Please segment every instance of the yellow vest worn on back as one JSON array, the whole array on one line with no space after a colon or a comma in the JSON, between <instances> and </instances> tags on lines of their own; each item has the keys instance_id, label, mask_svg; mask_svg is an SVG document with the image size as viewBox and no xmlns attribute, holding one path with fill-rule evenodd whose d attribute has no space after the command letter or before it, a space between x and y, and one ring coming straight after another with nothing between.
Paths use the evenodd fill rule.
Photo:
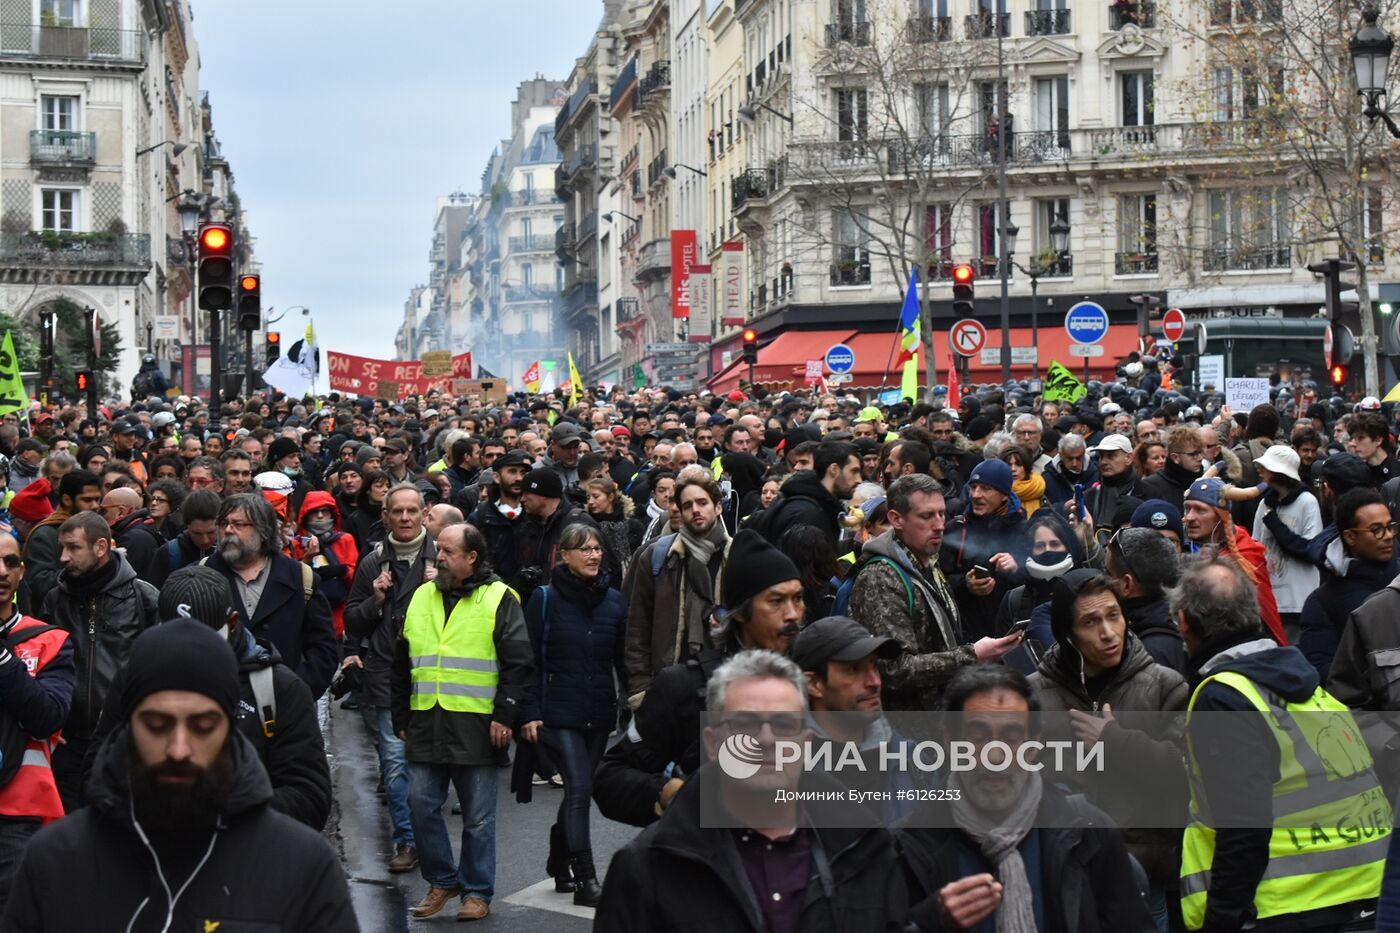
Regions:
<instances>
[{"instance_id":1,"label":"yellow vest worn on back","mask_svg":"<svg viewBox=\"0 0 1400 933\"><path fill-rule=\"evenodd\" d=\"M1273 787L1273 821L1268 864L1255 893L1254 906L1259 920L1378 898L1391 830L1391 807L1372 769L1372 759L1349 709L1320 687L1307 700L1297 704L1263 692L1247 677L1231 671L1208 676L1193 694L1188 710L1188 750L1190 746L1190 719L1202 687L1213 681L1239 691L1262 715L1280 750L1280 775ZM1190 758L1190 821L1184 833L1181 872L1182 911L1187 928L1195 930L1204 927L1217 832L1204 795L1203 779L1192 750Z\"/></svg>"},{"instance_id":2,"label":"yellow vest worn on back","mask_svg":"<svg viewBox=\"0 0 1400 933\"><path fill-rule=\"evenodd\" d=\"M425 711L437 706L452 712L492 714L499 676L494 636L498 605L511 588L498 581L477 588L456 603L450 617L445 618L443 596L434 583L424 583L414 593L405 618L403 635L409 647L412 683L410 710Z\"/></svg>"}]
</instances>

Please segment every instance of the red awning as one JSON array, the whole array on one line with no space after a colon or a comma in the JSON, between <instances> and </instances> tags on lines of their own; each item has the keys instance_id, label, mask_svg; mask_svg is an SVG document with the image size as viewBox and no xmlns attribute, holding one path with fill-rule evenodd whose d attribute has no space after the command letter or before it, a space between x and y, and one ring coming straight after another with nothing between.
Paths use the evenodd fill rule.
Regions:
<instances>
[{"instance_id":1,"label":"red awning","mask_svg":"<svg viewBox=\"0 0 1400 933\"><path fill-rule=\"evenodd\" d=\"M1010 333L1012 347L1038 346L1040 371L1043 376L1052 361L1058 361L1082 380L1084 371L1084 359L1069 355L1071 341L1061 322L1063 317L1057 317L1053 322L1041 326L1034 341L1031 328L1011 328ZM1113 324L1100 344L1104 349L1104 355L1089 358L1090 378L1112 379L1117 363L1138 347L1138 336L1135 324ZM996 361L983 364L978 353L969 359L969 371L973 383L1000 382L999 354ZM945 328L937 332L934 343L940 374L946 371L952 355L948 345L947 332ZM999 349L1002 343L997 326L988 325L988 336L985 349ZM1028 362L1012 365L1013 376L1022 379L1029 378L1033 369Z\"/></svg>"},{"instance_id":2,"label":"red awning","mask_svg":"<svg viewBox=\"0 0 1400 933\"><path fill-rule=\"evenodd\" d=\"M848 343L856 332L849 330L833 331L789 331L781 334L769 344L760 347L758 363L754 367L754 381L772 390L795 389L805 386L806 364L808 360L824 359L827 350L836 343ZM717 394L724 394L737 387L741 379L748 381L748 365L740 359L709 379L707 387Z\"/></svg>"}]
</instances>

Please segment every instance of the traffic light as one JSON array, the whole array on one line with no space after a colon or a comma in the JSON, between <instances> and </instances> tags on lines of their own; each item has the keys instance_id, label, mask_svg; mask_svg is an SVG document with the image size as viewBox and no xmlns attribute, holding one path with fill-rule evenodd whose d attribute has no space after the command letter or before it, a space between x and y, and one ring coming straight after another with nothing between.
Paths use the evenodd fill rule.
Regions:
<instances>
[{"instance_id":1,"label":"traffic light","mask_svg":"<svg viewBox=\"0 0 1400 933\"><path fill-rule=\"evenodd\" d=\"M79 393L86 393L92 384L93 372L86 370L75 371L75 378L76 388Z\"/></svg>"},{"instance_id":2,"label":"traffic light","mask_svg":"<svg viewBox=\"0 0 1400 933\"><path fill-rule=\"evenodd\" d=\"M1339 389L1346 383L1349 371L1347 365L1338 364L1331 366L1330 373L1330 378L1334 389Z\"/></svg>"},{"instance_id":3,"label":"traffic light","mask_svg":"<svg viewBox=\"0 0 1400 933\"><path fill-rule=\"evenodd\" d=\"M240 329L248 331L256 331L261 325L260 282L260 276L253 274L244 274L238 278L238 301L239 325Z\"/></svg>"},{"instance_id":4,"label":"traffic light","mask_svg":"<svg viewBox=\"0 0 1400 933\"><path fill-rule=\"evenodd\" d=\"M963 263L954 266L951 273L953 284L953 303L952 307L954 319L974 318L974 287L975 271L972 265Z\"/></svg>"},{"instance_id":5,"label":"traffic light","mask_svg":"<svg viewBox=\"0 0 1400 933\"><path fill-rule=\"evenodd\" d=\"M758 336L755 330L751 329L746 329L743 333L742 337L743 343L743 361L752 366L758 362L758 349L757 342Z\"/></svg>"},{"instance_id":6,"label":"traffic light","mask_svg":"<svg viewBox=\"0 0 1400 933\"><path fill-rule=\"evenodd\" d=\"M199 308L212 311L227 310L233 307L234 289L233 261L234 239L232 229L228 224L210 223L200 226L198 234L198 256Z\"/></svg>"},{"instance_id":7,"label":"traffic light","mask_svg":"<svg viewBox=\"0 0 1400 933\"><path fill-rule=\"evenodd\" d=\"M280 332L268 332L265 338L266 366L272 366L280 357Z\"/></svg>"}]
</instances>

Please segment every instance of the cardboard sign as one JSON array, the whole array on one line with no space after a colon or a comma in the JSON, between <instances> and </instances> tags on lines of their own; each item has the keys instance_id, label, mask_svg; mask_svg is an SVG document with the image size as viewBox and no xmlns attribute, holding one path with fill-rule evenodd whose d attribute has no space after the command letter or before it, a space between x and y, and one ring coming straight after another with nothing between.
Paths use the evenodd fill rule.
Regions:
<instances>
[{"instance_id":1,"label":"cardboard sign","mask_svg":"<svg viewBox=\"0 0 1400 933\"><path fill-rule=\"evenodd\" d=\"M380 380L377 385L377 389L375 393L375 397L393 401L400 399L400 383L390 380Z\"/></svg>"},{"instance_id":2,"label":"cardboard sign","mask_svg":"<svg viewBox=\"0 0 1400 933\"><path fill-rule=\"evenodd\" d=\"M500 378L484 379L453 379L452 384L452 392L460 398L472 395L479 395L482 401L504 404L508 397L506 380Z\"/></svg>"},{"instance_id":3,"label":"cardboard sign","mask_svg":"<svg viewBox=\"0 0 1400 933\"><path fill-rule=\"evenodd\" d=\"M1225 380L1226 403L1236 412L1247 413L1258 405L1269 403L1269 382L1267 378L1231 378Z\"/></svg>"},{"instance_id":4,"label":"cardboard sign","mask_svg":"<svg viewBox=\"0 0 1400 933\"><path fill-rule=\"evenodd\" d=\"M1198 358L1198 372L1197 387L1202 388L1208 385L1213 386L1216 391L1223 389L1225 378L1224 355L1203 355Z\"/></svg>"},{"instance_id":5,"label":"cardboard sign","mask_svg":"<svg viewBox=\"0 0 1400 933\"><path fill-rule=\"evenodd\" d=\"M429 351L421 354L422 375L428 377L453 376L453 367L452 354L448 351Z\"/></svg>"}]
</instances>

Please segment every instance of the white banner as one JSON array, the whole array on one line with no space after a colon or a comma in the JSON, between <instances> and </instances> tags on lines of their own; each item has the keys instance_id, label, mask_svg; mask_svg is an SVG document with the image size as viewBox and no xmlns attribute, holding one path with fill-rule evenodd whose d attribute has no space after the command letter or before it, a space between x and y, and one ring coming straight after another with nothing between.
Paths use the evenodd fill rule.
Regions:
<instances>
[{"instance_id":1,"label":"white banner","mask_svg":"<svg viewBox=\"0 0 1400 933\"><path fill-rule=\"evenodd\" d=\"M1224 355L1201 355L1198 361L1198 376L1197 385L1199 389L1209 385L1219 392L1224 386L1225 374Z\"/></svg>"},{"instance_id":2,"label":"white banner","mask_svg":"<svg viewBox=\"0 0 1400 933\"><path fill-rule=\"evenodd\" d=\"M742 326L745 320L744 308L743 269L743 243L736 241L727 241L722 246L722 256L723 296L721 325L725 327Z\"/></svg>"},{"instance_id":3,"label":"white banner","mask_svg":"<svg viewBox=\"0 0 1400 933\"><path fill-rule=\"evenodd\" d=\"M690 318L689 341L693 343L709 343L712 339L712 326L711 265L693 265L690 270Z\"/></svg>"}]
</instances>

